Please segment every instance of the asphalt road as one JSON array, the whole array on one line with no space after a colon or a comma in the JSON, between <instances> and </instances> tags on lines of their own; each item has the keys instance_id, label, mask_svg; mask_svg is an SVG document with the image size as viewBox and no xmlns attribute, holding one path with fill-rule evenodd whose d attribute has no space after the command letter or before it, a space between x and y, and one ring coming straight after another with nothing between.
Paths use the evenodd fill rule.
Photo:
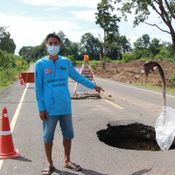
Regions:
<instances>
[{"instance_id":1,"label":"asphalt road","mask_svg":"<svg viewBox=\"0 0 175 175\"><path fill-rule=\"evenodd\" d=\"M53 158L56 169L53 175L59 174L66 175L76 175L80 174L85 175L140 175L144 174L153 175L175 175L175 150L163 151L144 151L121 149L109 146L104 143L99 141L96 132L102 129L106 129L106 125L109 121L122 120L134 120L149 125L154 126L155 122L161 111L163 102L161 94L137 88L109 80L97 78L97 84L105 88L104 97L108 97L109 93L113 97L109 100L105 99L100 99L72 100L73 115L73 119L75 134L75 138L73 141L71 159L83 167L83 171L79 173L68 170L63 168L63 156L62 137L58 125L55 137L53 151ZM9 159L4 161L0 160L0 175L39 175L46 164L42 140L42 123L38 116L35 100L34 84L29 84L25 87L16 82L15 84L0 92L0 107L5 106L7 107L9 116L11 123L13 134L12 133L15 148L19 150L21 157L17 159ZM175 108L175 96L168 96L168 105ZM71 92L75 84L70 81L70 90ZM11 119L15 117L15 121Z\"/></svg>"}]
</instances>

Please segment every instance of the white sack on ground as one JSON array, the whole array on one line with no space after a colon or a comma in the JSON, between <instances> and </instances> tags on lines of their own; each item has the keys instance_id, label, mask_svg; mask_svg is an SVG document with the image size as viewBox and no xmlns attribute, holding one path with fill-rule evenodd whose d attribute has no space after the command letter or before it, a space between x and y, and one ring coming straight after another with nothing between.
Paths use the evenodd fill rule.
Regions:
<instances>
[{"instance_id":1,"label":"white sack on ground","mask_svg":"<svg viewBox=\"0 0 175 175\"><path fill-rule=\"evenodd\" d=\"M167 107L163 107L163 109L161 113L156 122L155 126L156 136L156 140L161 150L168 150L172 144L174 140L175 132L175 110L173 108L166 106Z\"/></svg>"}]
</instances>

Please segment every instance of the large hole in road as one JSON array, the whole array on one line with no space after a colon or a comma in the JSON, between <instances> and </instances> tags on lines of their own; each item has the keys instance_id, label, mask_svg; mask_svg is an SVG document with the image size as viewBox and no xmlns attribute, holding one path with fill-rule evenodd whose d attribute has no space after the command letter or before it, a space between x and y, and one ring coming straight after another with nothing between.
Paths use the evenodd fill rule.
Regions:
<instances>
[{"instance_id":1,"label":"large hole in road","mask_svg":"<svg viewBox=\"0 0 175 175\"><path fill-rule=\"evenodd\" d=\"M101 141L107 144L107 145L123 149L142 150L160 151L159 145L158 147L155 136L155 131L154 127L142 124L134 121L126 120L122 120L120 121L112 121L107 124L107 129L105 129L97 131L97 135L100 141ZM170 148L170 149L174 149L175 147L174 142Z\"/></svg>"}]
</instances>

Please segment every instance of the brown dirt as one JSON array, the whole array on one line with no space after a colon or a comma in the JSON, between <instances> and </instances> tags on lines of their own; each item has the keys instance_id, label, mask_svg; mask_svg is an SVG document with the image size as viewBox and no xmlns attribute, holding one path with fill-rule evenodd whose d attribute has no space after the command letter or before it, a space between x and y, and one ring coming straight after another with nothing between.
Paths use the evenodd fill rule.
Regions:
<instances>
[{"instance_id":1,"label":"brown dirt","mask_svg":"<svg viewBox=\"0 0 175 175\"><path fill-rule=\"evenodd\" d=\"M143 72L143 64L146 62L142 61L131 61L127 63L122 63L118 64L114 63L107 63L105 71L104 68L103 70L101 65L98 65L95 71L95 74L98 76L105 78L107 78L118 81L132 84L141 84L145 83L146 78L144 73ZM172 75L175 70L175 64L169 61L158 61L159 65L160 64L164 71L167 84L169 87L173 85L170 79ZM150 74L148 78L148 82L153 84L154 85L158 86L162 86L162 83L160 75L156 69L155 71Z\"/></svg>"}]
</instances>

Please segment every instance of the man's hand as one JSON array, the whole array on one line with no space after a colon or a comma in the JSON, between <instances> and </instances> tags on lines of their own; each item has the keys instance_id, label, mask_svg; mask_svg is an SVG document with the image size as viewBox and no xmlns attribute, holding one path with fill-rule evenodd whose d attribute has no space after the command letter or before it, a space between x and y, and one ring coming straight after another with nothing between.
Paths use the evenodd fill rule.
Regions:
<instances>
[{"instance_id":1,"label":"man's hand","mask_svg":"<svg viewBox=\"0 0 175 175\"><path fill-rule=\"evenodd\" d=\"M46 111L41 111L39 114L41 120L46 120L47 119L47 115L48 115Z\"/></svg>"},{"instance_id":2,"label":"man's hand","mask_svg":"<svg viewBox=\"0 0 175 175\"><path fill-rule=\"evenodd\" d=\"M95 90L99 93L102 91L104 91L101 87L97 86L96 85Z\"/></svg>"}]
</instances>

